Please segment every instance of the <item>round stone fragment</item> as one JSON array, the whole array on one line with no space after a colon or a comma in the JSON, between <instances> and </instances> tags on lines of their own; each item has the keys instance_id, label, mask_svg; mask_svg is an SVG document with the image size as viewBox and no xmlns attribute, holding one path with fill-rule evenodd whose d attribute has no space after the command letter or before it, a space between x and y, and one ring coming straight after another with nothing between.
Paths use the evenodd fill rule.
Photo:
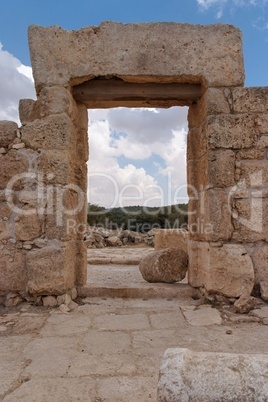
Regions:
<instances>
[{"instance_id":1,"label":"round stone fragment","mask_svg":"<svg viewBox=\"0 0 268 402\"><path fill-rule=\"evenodd\" d=\"M180 249L170 248L166 248L149 254L142 259L140 263L139 268L143 278L148 282L159 282L170 283L179 282L185 278L188 267L188 256L186 252Z\"/></svg>"}]
</instances>

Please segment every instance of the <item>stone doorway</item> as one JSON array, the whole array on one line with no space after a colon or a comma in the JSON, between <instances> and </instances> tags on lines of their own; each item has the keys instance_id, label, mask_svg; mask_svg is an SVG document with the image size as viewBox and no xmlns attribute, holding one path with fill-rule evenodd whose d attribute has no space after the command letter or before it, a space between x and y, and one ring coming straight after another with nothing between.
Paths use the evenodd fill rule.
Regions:
<instances>
[{"instance_id":1,"label":"stone doorway","mask_svg":"<svg viewBox=\"0 0 268 402\"><path fill-rule=\"evenodd\" d=\"M73 218L75 228L86 223L86 211L87 111L87 107L111 107L117 105L146 107L150 105L166 107L170 104L189 106L188 165L188 183L193 189L189 194L190 223L199 229L190 233L189 254L189 283L195 287L204 287L209 292L217 292L229 297L236 297L251 293L254 284L259 286L263 298L268 300L267 271L267 194L263 191L266 182L267 158L267 88L243 88L244 75L241 32L228 24L205 26L172 23L124 24L106 22L97 27L90 27L75 31L66 31L58 27L45 28L37 26L29 27L29 44L38 101L24 100L20 103L21 126L18 137L23 145L11 142L17 135L16 128L10 125L1 129L1 136L8 151L2 158L2 167L9 166L2 174L2 208L9 202L3 195L14 196L14 187L6 192L6 185L16 173L34 174L40 188L44 188L46 197L29 196L16 194L15 203L24 214L5 212L4 235L1 254L1 292L18 291L33 294L61 294L72 288L84 286L86 278L86 251L79 231L68 231L68 219ZM48 210L48 196L52 193L50 205L53 210ZM46 198L44 206L40 209L40 202ZM207 225L212 225L212 230L206 232ZM31 217L24 211L31 209ZM16 164L18 157L22 163Z\"/></svg>"}]
</instances>

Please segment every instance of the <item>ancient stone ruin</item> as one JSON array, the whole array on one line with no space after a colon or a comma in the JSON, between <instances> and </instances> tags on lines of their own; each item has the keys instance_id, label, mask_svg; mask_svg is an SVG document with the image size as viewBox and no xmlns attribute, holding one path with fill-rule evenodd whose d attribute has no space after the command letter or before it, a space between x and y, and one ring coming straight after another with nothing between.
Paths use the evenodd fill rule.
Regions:
<instances>
[{"instance_id":1,"label":"ancient stone ruin","mask_svg":"<svg viewBox=\"0 0 268 402\"><path fill-rule=\"evenodd\" d=\"M253 288L260 290L262 298L268 302L268 195L267 191L268 103L268 88L244 88L244 73L241 32L232 26L219 24L208 26L168 23L124 24L105 22L98 27L89 27L76 31L66 31L56 26L47 28L36 26L29 27L29 42L37 100L21 100L19 108L22 127L18 128L14 122L0 122L0 212L0 296L5 296L11 292L33 297L40 295L61 295L86 284L86 249L83 239L83 228L86 224L86 201L88 148L87 131L88 127L87 108L102 108L119 106L150 107L189 106L189 126L187 160L189 195L189 282L191 286L234 298L251 294Z\"/></svg>"}]
</instances>

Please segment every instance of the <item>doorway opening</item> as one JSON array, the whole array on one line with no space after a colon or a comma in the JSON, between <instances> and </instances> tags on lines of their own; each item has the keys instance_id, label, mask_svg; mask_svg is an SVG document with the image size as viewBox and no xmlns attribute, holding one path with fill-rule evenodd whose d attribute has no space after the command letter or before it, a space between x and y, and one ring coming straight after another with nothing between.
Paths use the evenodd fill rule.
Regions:
<instances>
[{"instance_id":1,"label":"doorway opening","mask_svg":"<svg viewBox=\"0 0 268 402\"><path fill-rule=\"evenodd\" d=\"M131 285L132 289L147 285L142 278L138 268L141 258L154 251L154 230L165 229L187 228L188 197L187 192L186 162L187 124L188 107L175 107L166 108L125 108L93 109L89 110L89 145L90 153L88 165L88 232L87 236L88 258L88 283L94 283L94 288L104 286L116 289L119 286L126 289Z\"/></svg>"},{"instance_id":2,"label":"doorway opening","mask_svg":"<svg viewBox=\"0 0 268 402\"><path fill-rule=\"evenodd\" d=\"M86 105L89 110L89 121L90 157L88 167L88 197L89 205L88 214L89 232L87 240L89 262L88 277L90 285L97 279L101 288L106 288L109 281L111 286L116 278L120 276L122 265L135 265L136 269L143 252L140 248L142 241L146 247L144 253L153 250L153 230L163 228L187 228L187 211L186 144L188 127L187 118L188 106L192 105L201 95L202 89L200 84L156 83L134 83L116 79L99 79L86 82L74 88L74 98ZM133 274L133 269L125 269L124 280L129 284L137 282ZM121 265L112 276L107 264L111 263ZM138 251L134 254L130 251L129 243ZM118 256L113 252L116 246L120 248ZM144 282L139 274L139 281Z\"/></svg>"}]
</instances>

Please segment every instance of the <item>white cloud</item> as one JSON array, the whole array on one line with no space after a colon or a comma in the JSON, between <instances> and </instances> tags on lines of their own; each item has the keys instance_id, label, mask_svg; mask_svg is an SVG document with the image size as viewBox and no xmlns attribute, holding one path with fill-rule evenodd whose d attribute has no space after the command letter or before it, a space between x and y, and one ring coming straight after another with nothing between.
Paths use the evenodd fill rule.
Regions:
<instances>
[{"instance_id":1,"label":"white cloud","mask_svg":"<svg viewBox=\"0 0 268 402\"><path fill-rule=\"evenodd\" d=\"M168 201L172 202L172 195L168 197L167 192L172 192L180 186L186 183L186 146L185 142L187 127L186 118L187 108L174 108L167 109L111 109L107 111L98 110L90 111L89 137L90 141L89 185L90 202L96 203L103 206L120 205L120 193L132 197L124 200L123 205L134 205L146 203L146 205L166 205ZM137 168L134 163L138 160L146 160L151 156L153 161L156 154L162 162L155 162L154 166L158 167L158 178L164 188L160 188L159 184L156 178L146 172L144 168ZM123 156L134 161L121 168L118 162L118 158ZM172 185L168 188L170 182Z\"/></svg>"},{"instance_id":2,"label":"white cloud","mask_svg":"<svg viewBox=\"0 0 268 402\"><path fill-rule=\"evenodd\" d=\"M264 9L265 6L268 2L268 0L197 0L198 5L200 6L201 10L207 10L212 7L215 7L217 11L216 14L216 18L220 19L223 15L225 7L228 6L228 9L238 8L245 7L260 7L258 8Z\"/></svg>"},{"instance_id":3,"label":"white cloud","mask_svg":"<svg viewBox=\"0 0 268 402\"><path fill-rule=\"evenodd\" d=\"M7 51L3 50L2 44L0 42L0 74L1 78L0 83L0 120L12 120L19 123L18 104L20 99L27 98L35 99L35 93L31 71L31 67L25 66L15 57Z\"/></svg>"},{"instance_id":4,"label":"white cloud","mask_svg":"<svg viewBox=\"0 0 268 402\"><path fill-rule=\"evenodd\" d=\"M150 198L158 194L156 190L157 182L152 176L147 174L143 168L136 168L133 164L129 164L124 167L120 167L116 157L121 155L112 137L112 133L107 120L101 121L95 120L97 113L103 117L102 113L94 111L90 113L89 137L90 149L90 157L88 169L89 173L89 198L90 202L98 204L102 206L111 207L121 205L135 205L142 204L144 199Z\"/></svg>"}]
</instances>

